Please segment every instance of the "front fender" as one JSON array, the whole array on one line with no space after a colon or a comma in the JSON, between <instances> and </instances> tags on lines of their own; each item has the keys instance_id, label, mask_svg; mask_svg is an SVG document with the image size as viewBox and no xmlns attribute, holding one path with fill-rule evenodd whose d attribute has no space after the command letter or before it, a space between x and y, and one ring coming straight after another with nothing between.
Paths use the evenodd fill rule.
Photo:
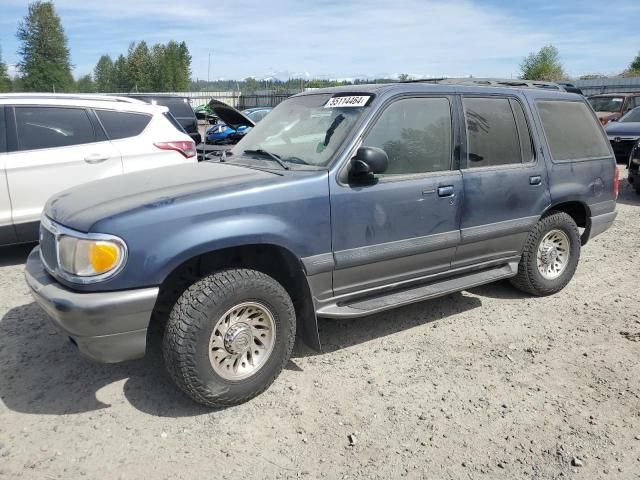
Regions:
<instances>
[{"instance_id":1,"label":"front fender","mask_svg":"<svg viewBox=\"0 0 640 480\"><path fill-rule=\"evenodd\" d=\"M278 218L268 215L243 215L190 225L179 231L175 231L169 236L164 238L154 246L153 254L146 257L143 267L144 271L151 273L149 280L154 285L160 284L169 274L185 261L203 254L227 248L257 244L268 244L281 247L289 251L298 258L309 256L312 246L305 238L304 232Z\"/></svg>"}]
</instances>

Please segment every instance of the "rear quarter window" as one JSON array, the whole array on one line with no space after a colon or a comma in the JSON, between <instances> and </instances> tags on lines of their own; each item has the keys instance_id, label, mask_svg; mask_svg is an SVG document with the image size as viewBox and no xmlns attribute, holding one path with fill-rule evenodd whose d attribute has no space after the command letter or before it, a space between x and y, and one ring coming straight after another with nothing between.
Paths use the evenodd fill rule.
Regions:
<instances>
[{"instance_id":1,"label":"rear quarter window","mask_svg":"<svg viewBox=\"0 0 640 480\"><path fill-rule=\"evenodd\" d=\"M149 123L151 119L150 115L127 112L104 110L95 110L96 114L105 130L109 139L114 140L132 137L139 135L146 127Z\"/></svg>"},{"instance_id":2,"label":"rear quarter window","mask_svg":"<svg viewBox=\"0 0 640 480\"><path fill-rule=\"evenodd\" d=\"M599 158L610 156L609 146L595 118L587 106L583 102L560 101L537 101L536 104L541 118L544 131L549 144L551 155L554 161L572 161L584 159Z\"/></svg>"}]
</instances>

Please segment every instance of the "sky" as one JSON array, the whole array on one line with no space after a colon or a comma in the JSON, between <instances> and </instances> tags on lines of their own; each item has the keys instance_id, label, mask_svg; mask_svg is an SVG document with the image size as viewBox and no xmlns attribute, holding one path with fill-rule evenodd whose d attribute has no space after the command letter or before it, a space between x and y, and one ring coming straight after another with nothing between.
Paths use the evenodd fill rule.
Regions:
<instances>
[{"instance_id":1,"label":"sky","mask_svg":"<svg viewBox=\"0 0 640 480\"><path fill-rule=\"evenodd\" d=\"M197 79L232 79L299 76L318 78L369 78L407 73L415 77L451 76L518 77L521 60L529 53L551 43L558 48L566 71L572 77L593 73L614 74L622 72L640 50L640 30L636 26L640 11L640 0L610 0L606 2L586 0L443 0L241 0L229 2L182 0L55 0L68 40L75 77L91 73L99 57L106 53L113 57L126 52L130 42L144 40L149 44L173 40L186 42L192 55L192 78ZM26 14L28 1L22 0L0 0L0 46L4 61L11 65L18 63L16 31L18 23Z\"/></svg>"}]
</instances>

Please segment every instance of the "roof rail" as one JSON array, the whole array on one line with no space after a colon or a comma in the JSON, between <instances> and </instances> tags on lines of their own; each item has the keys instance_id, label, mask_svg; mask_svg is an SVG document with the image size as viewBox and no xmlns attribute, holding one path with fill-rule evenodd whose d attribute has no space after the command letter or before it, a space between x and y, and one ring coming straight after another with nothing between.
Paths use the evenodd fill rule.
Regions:
<instances>
[{"instance_id":1,"label":"roof rail","mask_svg":"<svg viewBox=\"0 0 640 480\"><path fill-rule=\"evenodd\" d=\"M111 102L134 103L145 103L137 99L125 97L114 96L98 94L83 94L61 93L0 93L0 99L46 99L95 100Z\"/></svg>"},{"instance_id":2,"label":"roof rail","mask_svg":"<svg viewBox=\"0 0 640 480\"><path fill-rule=\"evenodd\" d=\"M430 78L424 79L408 80L401 83L428 83L454 85L481 86L501 87L522 88L549 89L549 90L566 91L563 87L557 83L545 81L538 81L515 79L483 78Z\"/></svg>"}]
</instances>

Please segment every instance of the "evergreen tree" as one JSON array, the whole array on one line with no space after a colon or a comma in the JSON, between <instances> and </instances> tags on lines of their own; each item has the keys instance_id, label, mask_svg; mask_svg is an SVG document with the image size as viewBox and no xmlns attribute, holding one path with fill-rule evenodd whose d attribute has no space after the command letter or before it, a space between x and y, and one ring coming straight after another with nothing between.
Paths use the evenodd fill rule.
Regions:
<instances>
[{"instance_id":1,"label":"evergreen tree","mask_svg":"<svg viewBox=\"0 0 640 480\"><path fill-rule=\"evenodd\" d=\"M96 93L96 87L92 78L90 74L87 74L76 81L75 87L75 91L81 93Z\"/></svg>"},{"instance_id":2,"label":"evergreen tree","mask_svg":"<svg viewBox=\"0 0 640 480\"><path fill-rule=\"evenodd\" d=\"M153 61L146 42L143 41L138 44L132 43L129 48L127 59L127 73L129 86L136 92L148 92L152 90L153 84Z\"/></svg>"},{"instance_id":3,"label":"evergreen tree","mask_svg":"<svg viewBox=\"0 0 640 480\"><path fill-rule=\"evenodd\" d=\"M527 80L555 81L560 80L566 77L564 70L559 58L559 53L556 47L549 45L541 48L537 53L530 53L523 61L520 66L521 70L521 78Z\"/></svg>"},{"instance_id":4,"label":"evergreen tree","mask_svg":"<svg viewBox=\"0 0 640 480\"><path fill-rule=\"evenodd\" d=\"M127 61L125 57L121 53L114 63L114 92L127 93L131 92L131 87L129 83L129 76L127 70Z\"/></svg>"},{"instance_id":5,"label":"evergreen tree","mask_svg":"<svg viewBox=\"0 0 640 480\"><path fill-rule=\"evenodd\" d=\"M113 61L109 55L102 55L99 60L94 69L94 75L96 92L108 93L116 91L115 78L115 70Z\"/></svg>"},{"instance_id":6,"label":"evergreen tree","mask_svg":"<svg viewBox=\"0 0 640 480\"><path fill-rule=\"evenodd\" d=\"M9 92L12 88L12 84L10 78L9 78L6 64L2 61L1 49L0 51L0 92Z\"/></svg>"},{"instance_id":7,"label":"evergreen tree","mask_svg":"<svg viewBox=\"0 0 640 480\"><path fill-rule=\"evenodd\" d=\"M28 14L18 26L17 37L22 43L19 52L22 58L19 64L23 82L23 88L27 91L69 91L73 86L74 82L71 73L71 67L67 40L59 17L56 13L52 2L46 1L36 1L28 5Z\"/></svg>"}]
</instances>

